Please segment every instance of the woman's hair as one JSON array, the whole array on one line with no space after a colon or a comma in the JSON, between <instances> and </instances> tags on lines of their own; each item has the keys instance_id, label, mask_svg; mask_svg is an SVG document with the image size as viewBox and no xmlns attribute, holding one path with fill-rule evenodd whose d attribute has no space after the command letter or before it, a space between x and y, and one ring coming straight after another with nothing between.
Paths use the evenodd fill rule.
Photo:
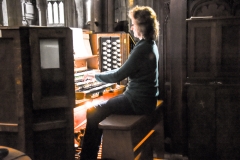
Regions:
<instances>
[{"instance_id":1,"label":"woman's hair","mask_svg":"<svg viewBox=\"0 0 240 160\"><path fill-rule=\"evenodd\" d=\"M159 34L159 22L158 22L156 14L153 9L147 6L136 6L130 10L128 14L129 17L135 19L137 23L138 29L139 27L139 33L140 31L143 35L144 39L151 40L156 40Z\"/></svg>"}]
</instances>

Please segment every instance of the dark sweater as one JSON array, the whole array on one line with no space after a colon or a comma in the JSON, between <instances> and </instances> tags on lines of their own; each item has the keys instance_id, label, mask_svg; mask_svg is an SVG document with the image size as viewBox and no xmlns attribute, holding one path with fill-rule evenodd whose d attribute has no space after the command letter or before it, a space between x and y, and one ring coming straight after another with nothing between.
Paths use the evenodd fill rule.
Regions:
<instances>
[{"instance_id":1,"label":"dark sweater","mask_svg":"<svg viewBox=\"0 0 240 160\"><path fill-rule=\"evenodd\" d=\"M100 73L95 75L96 80L103 82L109 83L113 83L118 82L126 78L129 80L127 87L124 93L131 103L133 108L137 114L145 114L149 113L155 109L156 105L157 97L159 93L158 88L158 75L159 77L158 69L158 65L159 55L157 46L155 41L147 41L142 38L135 46L131 52L128 59L126 61L120 68L113 70L105 72Z\"/></svg>"}]
</instances>

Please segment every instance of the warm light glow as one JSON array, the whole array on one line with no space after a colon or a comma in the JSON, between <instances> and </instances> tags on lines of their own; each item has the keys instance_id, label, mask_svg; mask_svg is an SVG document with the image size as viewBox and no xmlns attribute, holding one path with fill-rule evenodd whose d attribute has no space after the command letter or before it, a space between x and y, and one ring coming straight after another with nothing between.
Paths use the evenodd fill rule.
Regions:
<instances>
[{"instance_id":1,"label":"warm light glow","mask_svg":"<svg viewBox=\"0 0 240 160\"><path fill-rule=\"evenodd\" d=\"M134 0L129 0L129 7L133 6L134 2Z\"/></svg>"},{"instance_id":2,"label":"warm light glow","mask_svg":"<svg viewBox=\"0 0 240 160\"><path fill-rule=\"evenodd\" d=\"M18 124L12 123L0 123L0 126L18 126Z\"/></svg>"}]
</instances>

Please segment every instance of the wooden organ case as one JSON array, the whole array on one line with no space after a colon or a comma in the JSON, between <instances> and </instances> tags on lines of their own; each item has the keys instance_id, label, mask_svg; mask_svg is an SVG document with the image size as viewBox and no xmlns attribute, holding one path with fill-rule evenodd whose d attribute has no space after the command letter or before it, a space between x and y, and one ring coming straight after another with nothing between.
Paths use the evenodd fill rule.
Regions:
<instances>
[{"instance_id":1,"label":"wooden organ case","mask_svg":"<svg viewBox=\"0 0 240 160\"><path fill-rule=\"evenodd\" d=\"M208 18L210 17L194 18L187 19L188 27L187 80L185 84L187 97L186 98L187 105L188 149L188 158L196 160L211 160L215 159L219 160L232 159L240 159L240 130L239 125L240 121L239 117L240 109L240 60L240 17Z\"/></svg>"},{"instance_id":2,"label":"wooden organ case","mask_svg":"<svg viewBox=\"0 0 240 160\"><path fill-rule=\"evenodd\" d=\"M71 29L66 27L18 27L14 28L0 27L0 92L0 145L14 148L26 153L30 157L34 160L52 159L74 159L74 144L73 121L73 109L75 104L74 87L74 76L72 33Z\"/></svg>"},{"instance_id":3,"label":"wooden organ case","mask_svg":"<svg viewBox=\"0 0 240 160\"><path fill-rule=\"evenodd\" d=\"M110 33L92 33L88 31L84 31L82 36L84 40L84 44L88 53L84 54L81 49L79 54L75 55L75 78L76 104L74 110L74 124L75 140L75 144L77 148L81 149L81 140L83 136L86 123L86 109L100 102L121 94L125 89L127 83L127 79L123 80L120 82L111 84L107 83L94 82L86 80L83 80L84 75L93 72L102 72L110 70L119 68L127 59L129 55L132 48L134 47L135 43L133 39L129 33L122 32Z\"/></svg>"}]
</instances>

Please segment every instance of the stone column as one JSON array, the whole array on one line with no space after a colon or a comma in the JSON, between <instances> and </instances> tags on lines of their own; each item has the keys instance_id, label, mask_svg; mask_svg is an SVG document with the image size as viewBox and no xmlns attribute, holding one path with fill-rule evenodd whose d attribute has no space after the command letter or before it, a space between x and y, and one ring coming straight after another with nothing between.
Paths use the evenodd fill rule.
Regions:
<instances>
[{"instance_id":1,"label":"stone column","mask_svg":"<svg viewBox=\"0 0 240 160\"><path fill-rule=\"evenodd\" d=\"M83 4L83 0L75 0L76 9L77 13L77 25L79 28L83 28L84 24L84 15Z\"/></svg>"},{"instance_id":2,"label":"stone column","mask_svg":"<svg viewBox=\"0 0 240 160\"><path fill-rule=\"evenodd\" d=\"M114 14L115 10L114 11L115 7L114 9L115 0L105 0L103 4L103 8L102 13L103 11L103 31L108 32L113 32L114 30L114 18L115 18Z\"/></svg>"},{"instance_id":3,"label":"stone column","mask_svg":"<svg viewBox=\"0 0 240 160\"><path fill-rule=\"evenodd\" d=\"M7 18L6 22L8 23L8 26L21 26L22 24L22 12L21 1L17 0L6 0L6 7L7 15L6 19Z\"/></svg>"},{"instance_id":4,"label":"stone column","mask_svg":"<svg viewBox=\"0 0 240 160\"><path fill-rule=\"evenodd\" d=\"M47 1L45 0L36 0L36 6L38 10L39 20L39 26L47 26Z\"/></svg>"}]
</instances>

